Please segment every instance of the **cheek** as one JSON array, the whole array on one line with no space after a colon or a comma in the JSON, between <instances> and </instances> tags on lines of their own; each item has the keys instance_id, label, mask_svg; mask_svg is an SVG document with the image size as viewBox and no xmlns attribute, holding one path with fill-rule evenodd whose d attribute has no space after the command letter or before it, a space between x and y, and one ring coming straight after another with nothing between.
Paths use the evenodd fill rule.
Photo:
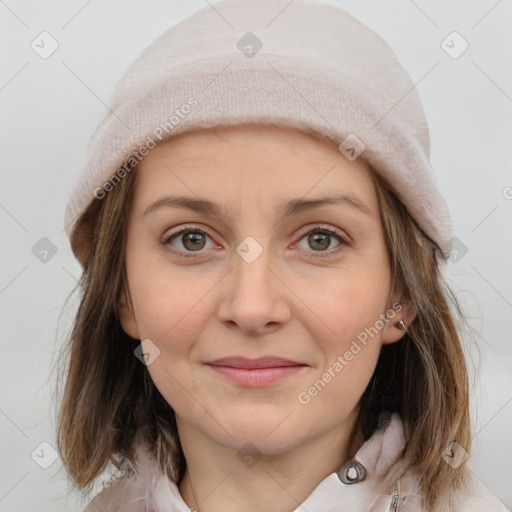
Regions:
<instances>
[{"instance_id":1,"label":"cheek","mask_svg":"<svg viewBox=\"0 0 512 512\"><path fill-rule=\"evenodd\" d=\"M195 405L191 397L200 395L201 390L191 371L190 363L196 341L201 335L211 311L206 311L206 301L200 301L190 289L188 294L170 293L168 287L148 286L147 294L142 302L138 319L140 334L143 339L149 339L155 344L159 351L159 355L147 368L153 382L164 398L176 411L193 410Z\"/></svg>"},{"instance_id":2,"label":"cheek","mask_svg":"<svg viewBox=\"0 0 512 512\"><path fill-rule=\"evenodd\" d=\"M186 370L177 360L168 354L162 353L147 369L153 383L168 404L177 412L182 415L195 414L200 415L204 413L200 408L196 410L196 405L201 405L193 397L200 396L201 389L198 386L195 380L191 379Z\"/></svg>"},{"instance_id":3,"label":"cheek","mask_svg":"<svg viewBox=\"0 0 512 512\"><path fill-rule=\"evenodd\" d=\"M340 273L340 278L327 280L310 289L309 298L313 315L309 314L308 330L317 347L323 354L322 367L319 368L314 380L309 383L310 388L304 390L315 404L320 414L321 409L333 411L333 415L337 417L342 416L355 406L366 387L374 371L381 349L382 322L377 322L384 311L390 284L382 277L366 272Z\"/></svg>"},{"instance_id":4,"label":"cheek","mask_svg":"<svg viewBox=\"0 0 512 512\"><path fill-rule=\"evenodd\" d=\"M177 350L185 348L188 342L201 332L204 322L208 319L207 304L205 299L216 282L204 275L198 276L192 269L185 271L178 269L173 270L165 259L155 253L154 258L143 254L137 255L131 261L132 266L128 268L130 285L137 317L137 322L141 337L158 340L166 350L170 348Z\"/></svg>"},{"instance_id":5,"label":"cheek","mask_svg":"<svg viewBox=\"0 0 512 512\"><path fill-rule=\"evenodd\" d=\"M389 290L389 282L382 276L374 276L368 272L349 272L340 271L339 276L332 276L315 281L313 286L310 280L303 280L300 285L295 291L310 312L302 318L311 318L308 322L311 336L330 351L344 351L359 334L369 330L375 335L373 328L380 316L384 311Z\"/></svg>"},{"instance_id":6,"label":"cheek","mask_svg":"<svg viewBox=\"0 0 512 512\"><path fill-rule=\"evenodd\" d=\"M299 402L305 405L311 416L322 416L327 424L333 426L347 416L357 404L361 396L368 385L377 363L381 346L379 342L363 344L354 338L347 337L335 344L325 344L323 348L326 356L326 363L324 367L319 369L315 377L308 382L302 392L297 397Z\"/></svg>"}]
</instances>

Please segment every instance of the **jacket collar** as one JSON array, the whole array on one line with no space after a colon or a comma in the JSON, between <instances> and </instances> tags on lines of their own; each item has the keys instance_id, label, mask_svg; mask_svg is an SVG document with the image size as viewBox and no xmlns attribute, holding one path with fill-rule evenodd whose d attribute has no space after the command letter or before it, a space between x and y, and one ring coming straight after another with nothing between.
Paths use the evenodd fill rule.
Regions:
<instances>
[{"instance_id":1,"label":"jacket collar","mask_svg":"<svg viewBox=\"0 0 512 512\"><path fill-rule=\"evenodd\" d=\"M349 509L353 512L367 512L371 510L390 510L393 488L385 495L376 491L377 484L386 472L400 456L404 445L403 423L397 413L381 415L378 430L360 447L354 459L364 466L365 476L362 481L348 485L340 479L341 470L332 473L322 480L304 502L292 512L332 512ZM132 502L143 502L156 512L188 512L189 508L180 495L177 485L162 474L155 461L139 442L136 449L136 464L139 472L132 476L138 482L135 486L142 492L139 498L134 498ZM151 498L146 492L152 488ZM131 490L134 491L133 480Z\"/></svg>"},{"instance_id":2,"label":"jacket collar","mask_svg":"<svg viewBox=\"0 0 512 512\"><path fill-rule=\"evenodd\" d=\"M351 484L343 483L342 479L343 467L327 476L314 490L309 496L294 512L338 512L342 510L351 510L351 512L366 512L376 510L383 511L394 510L390 507L392 500L392 494L395 489L389 489L389 493L385 494L377 490L377 486L389 468L398 460L405 445L402 421L397 413L390 414L386 413L381 416L378 429L374 433L360 448L353 459L363 466L365 474L364 479Z\"/></svg>"}]
</instances>

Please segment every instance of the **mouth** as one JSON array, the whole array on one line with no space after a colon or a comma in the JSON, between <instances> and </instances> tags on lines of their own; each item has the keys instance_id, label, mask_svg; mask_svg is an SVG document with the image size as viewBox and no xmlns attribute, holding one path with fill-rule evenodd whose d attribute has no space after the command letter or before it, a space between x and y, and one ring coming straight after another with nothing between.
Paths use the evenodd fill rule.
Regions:
<instances>
[{"instance_id":1,"label":"mouth","mask_svg":"<svg viewBox=\"0 0 512 512\"><path fill-rule=\"evenodd\" d=\"M298 373L309 367L307 364L292 360L275 357L264 357L256 359L251 359L240 357L230 357L218 359L204 364L210 368L217 374L224 378L241 385L250 386L265 386L282 380Z\"/></svg>"}]
</instances>

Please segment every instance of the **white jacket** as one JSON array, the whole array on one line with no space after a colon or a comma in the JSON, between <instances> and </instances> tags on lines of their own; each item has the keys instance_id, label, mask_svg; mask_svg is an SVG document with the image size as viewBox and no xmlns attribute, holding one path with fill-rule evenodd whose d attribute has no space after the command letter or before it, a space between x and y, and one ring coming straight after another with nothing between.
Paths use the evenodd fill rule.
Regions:
<instances>
[{"instance_id":1,"label":"white jacket","mask_svg":"<svg viewBox=\"0 0 512 512\"><path fill-rule=\"evenodd\" d=\"M378 430L360 448L355 457L366 469L366 476L362 481L348 485L341 482L338 472L334 472L321 481L305 501L292 512L388 512L392 511L409 512L423 512L416 475L410 472L400 478L398 505L393 504L393 496L378 494L374 491L376 483L396 459L404 445L404 435L402 421L397 414L393 414L388 422L384 422L382 428ZM98 494L83 512L174 512L186 512L190 510L180 495L178 487L163 474L154 459L138 444L136 452L140 473L130 474L115 481ZM459 492L456 498L457 504L453 512L507 512L505 505L484 486L473 473L469 491ZM443 459L439 464L446 464Z\"/></svg>"}]
</instances>

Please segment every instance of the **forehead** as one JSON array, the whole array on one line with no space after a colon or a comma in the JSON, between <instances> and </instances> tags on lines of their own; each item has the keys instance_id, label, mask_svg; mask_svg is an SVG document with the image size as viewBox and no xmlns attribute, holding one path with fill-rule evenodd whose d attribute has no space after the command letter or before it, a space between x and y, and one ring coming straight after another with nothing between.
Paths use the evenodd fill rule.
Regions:
<instances>
[{"instance_id":1,"label":"forehead","mask_svg":"<svg viewBox=\"0 0 512 512\"><path fill-rule=\"evenodd\" d=\"M340 151L334 142L311 133L305 133L295 128L254 124L193 131L162 141L139 164L137 171L136 202L148 202L167 192L176 192L217 198L221 202L234 198L251 200L257 197L260 202L337 192L349 192L359 195L373 209L377 203L375 187L371 175L372 171L362 157L350 162Z\"/></svg>"},{"instance_id":2,"label":"forehead","mask_svg":"<svg viewBox=\"0 0 512 512\"><path fill-rule=\"evenodd\" d=\"M292 156L313 161L336 157L340 155L335 143L331 140L310 130L303 131L293 127L259 123L252 123L240 125L203 129L198 129L164 140L143 161L151 160L170 150L182 153L196 153L198 157L207 156L214 157L217 150L235 149L249 153L258 153L260 148L263 147L270 152L270 156Z\"/></svg>"}]
</instances>

